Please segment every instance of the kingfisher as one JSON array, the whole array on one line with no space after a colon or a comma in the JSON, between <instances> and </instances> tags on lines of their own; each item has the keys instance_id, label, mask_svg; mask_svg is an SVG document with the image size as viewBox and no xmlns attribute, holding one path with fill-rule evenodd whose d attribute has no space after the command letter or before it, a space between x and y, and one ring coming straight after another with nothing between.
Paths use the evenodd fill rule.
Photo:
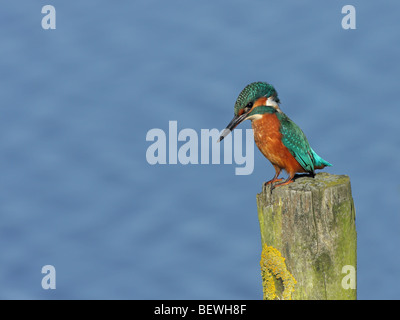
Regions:
<instances>
[{"instance_id":1,"label":"kingfisher","mask_svg":"<svg viewBox=\"0 0 400 320\"><path fill-rule=\"evenodd\" d=\"M322 169L327 166L332 166L331 164L320 157L315 152L310 146L308 140L303 132L286 114L282 112L279 106L280 102L277 91L271 84L264 82L253 82L245 87L238 96L234 106L234 117L224 130L219 138L218 143L222 140L238 125L245 120L251 120L255 142L260 151L271 163L275 170L275 176L265 184L271 184L271 190L278 186L283 186L292 183L296 173L308 173L314 178L314 169ZM288 178L285 180L278 178L283 169L288 173Z\"/></svg>"}]
</instances>

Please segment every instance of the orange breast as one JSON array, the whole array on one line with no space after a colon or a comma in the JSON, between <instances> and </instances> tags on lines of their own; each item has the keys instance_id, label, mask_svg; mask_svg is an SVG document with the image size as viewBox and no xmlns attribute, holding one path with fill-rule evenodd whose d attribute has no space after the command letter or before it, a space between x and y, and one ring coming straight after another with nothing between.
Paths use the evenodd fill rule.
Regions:
<instances>
[{"instance_id":1,"label":"orange breast","mask_svg":"<svg viewBox=\"0 0 400 320\"><path fill-rule=\"evenodd\" d=\"M289 174L293 174L297 172L304 172L304 170L293 156L288 149L282 142L282 135L280 132L280 123L276 115L277 114L263 114L261 118L252 121L252 125L254 132L255 143L264 156L274 165L282 169L286 170Z\"/></svg>"}]
</instances>

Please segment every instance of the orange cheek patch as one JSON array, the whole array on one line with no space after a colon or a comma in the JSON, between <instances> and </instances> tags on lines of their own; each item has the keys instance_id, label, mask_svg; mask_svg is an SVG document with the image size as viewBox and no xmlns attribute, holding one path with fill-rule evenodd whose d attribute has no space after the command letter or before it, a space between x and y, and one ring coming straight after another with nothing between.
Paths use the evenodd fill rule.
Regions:
<instances>
[{"instance_id":1,"label":"orange cheek patch","mask_svg":"<svg viewBox=\"0 0 400 320\"><path fill-rule=\"evenodd\" d=\"M244 109L240 109L242 110L239 110L238 115L239 116L243 114L244 113Z\"/></svg>"},{"instance_id":2,"label":"orange cheek patch","mask_svg":"<svg viewBox=\"0 0 400 320\"><path fill-rule=\"evenodd\" d=\"M253 107L254 108L259 106L266 105L267 99L266 97L262 97L258 99L257 99L254 104Z\"/></svg>"}]
</instances>

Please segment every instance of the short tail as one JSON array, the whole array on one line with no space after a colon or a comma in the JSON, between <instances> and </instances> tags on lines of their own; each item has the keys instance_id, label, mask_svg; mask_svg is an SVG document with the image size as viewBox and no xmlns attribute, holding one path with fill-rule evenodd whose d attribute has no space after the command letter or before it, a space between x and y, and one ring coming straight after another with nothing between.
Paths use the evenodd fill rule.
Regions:
<instances>
[{"instance_id":1,"label":"short tail","mask_svg":"<svg viewBox=\"0 0 400 320\"><path fill-rule=\"evenodd\" d=\"M312 153L314 160L314 168L317 169L322 169L327 166L331 166L333 165L323 159L315 153L315 151L311 148Z\"/></svg>"}]
</instances>

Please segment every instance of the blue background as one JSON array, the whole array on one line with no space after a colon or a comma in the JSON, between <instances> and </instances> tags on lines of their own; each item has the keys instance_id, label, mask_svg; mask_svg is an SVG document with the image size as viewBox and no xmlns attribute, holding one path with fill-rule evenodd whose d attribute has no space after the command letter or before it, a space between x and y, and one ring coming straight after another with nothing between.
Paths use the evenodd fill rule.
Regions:
<instances>
[{"instance_id":1,"label":"blue background","mask_svg":"<svg viewBox=\"0 0 400 320\"><path fill-rule=\"evenodd\" d=\"M276 87L282 102L281 108L303 129L316 152L334 165L326 172L350 175L357 216L358 248L358 298L363 299L400 299L399 215L400 195L400 145L399 112L400 3L396 1L302 1L201 1L47 1L10 0L1 2L0 19L0 299L262 299L262 291L259 263L261 248L256 199L263 182L272 178L275 170L255 148L255 170L250 176L235 176L235 165L149 165L146 160L146 150L153 143L146 141L146 133L154 127L168 131L168 121L178 120L178 129L223 129L232 118L234 101L244 86L253 81L268 81ZM353 4L357 11L357 30L345 30L341 28L342 5ZM57 11L57 30L42 30L42 5L53 4ZM48 264L54 265L57 273L57 290L43 290L41 268ZM249 120L239 128L251 128Z\"/></svg>"}]
</instances>

